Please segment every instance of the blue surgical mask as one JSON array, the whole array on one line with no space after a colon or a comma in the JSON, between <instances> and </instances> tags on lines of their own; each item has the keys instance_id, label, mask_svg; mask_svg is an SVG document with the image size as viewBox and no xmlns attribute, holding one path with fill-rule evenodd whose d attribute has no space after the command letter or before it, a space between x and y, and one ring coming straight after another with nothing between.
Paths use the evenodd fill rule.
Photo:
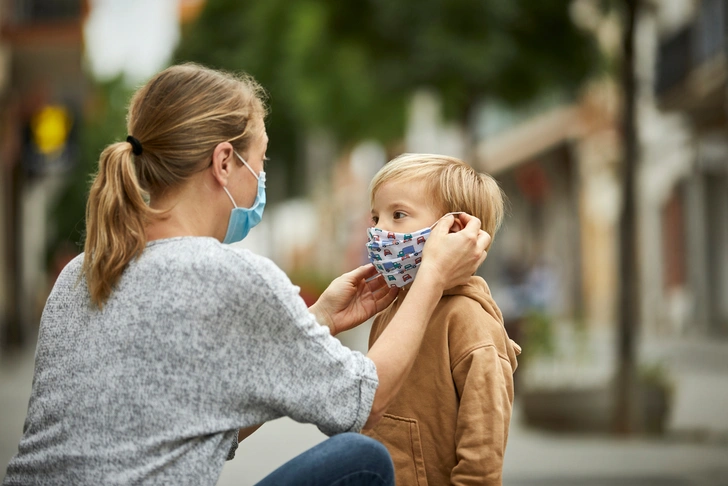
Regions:
<instances>
[{"instance_id":1,"label":"blue surgical mask","mask_svg":"<svg viewBox=\"0 0 728 486\"><path fill-rule=\"evenodd\" d=\"M257 196L251 208L244 208L238 207L227 189L223 187L232 202L234 207L229 220L228 229L223 243L228 244L238 242L244 239L252 228L261 221L266 201L265 184L265 172L262 171L257 175L244 159L236 152L234 153L250 171L258 181L258 189Z\"/></svg>"}]
</instances>

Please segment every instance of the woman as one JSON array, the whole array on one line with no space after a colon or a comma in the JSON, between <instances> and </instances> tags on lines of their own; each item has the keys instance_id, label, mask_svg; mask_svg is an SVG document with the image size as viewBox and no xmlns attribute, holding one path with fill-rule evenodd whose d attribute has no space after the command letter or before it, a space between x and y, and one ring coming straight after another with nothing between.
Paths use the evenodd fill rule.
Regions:
<instances>
[{"instance_id":1,"label":"woman","mask_svg":"<svg viewBox=\"0 0 728 486\"><path fill-rule=\"evenodd\" d=\"M268 260L225 244L241 240L260 219L265 201L265 108L261 89L250 77L236 77L194 65L182 65L161 71L133 96L128 116L129 139L105 148L88 199L86 251L64 269L48 299L41 321L32 394L19 450L8 466L5 484L92 484L103 483L214 484L238 443L264 422L283 416L315 424L331 438L281 467L260 484L393 484L392 463L381 444L353 432L377 422L412 365L427 322L444 289L465 281L484 258L489 238L476 218L464 217L465 230L448 235L452 217L434 228L416 283L418 299L409 299L366 357L344 347L331 336L356 326L386 306L396 297L368 265L337 278L309 310L283 272Z\"/></svg>"}]
</instances>

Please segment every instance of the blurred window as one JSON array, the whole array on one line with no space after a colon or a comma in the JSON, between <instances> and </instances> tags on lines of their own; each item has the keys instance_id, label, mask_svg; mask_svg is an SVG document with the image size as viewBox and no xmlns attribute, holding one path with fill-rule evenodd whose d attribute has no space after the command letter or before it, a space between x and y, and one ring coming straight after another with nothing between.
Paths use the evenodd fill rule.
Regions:
<instances>
[{"instance_id":1,"label":"blurred window","mask_svg":"<svg viewBox=\"0 0 728 486\"><path fill-rule=\"evenodd\" d=\"M696 22L694 46L693 54L695 63L699 64L708 60L724 50L725 36L725 0L702 0L699 12Z\"/></svg>"},{"instance_id":2,"label":"blurred window","mask_svg":"<svg viewBox=\"0 0 728 486\"><path fill-rule=\"evenodd\" d=\"M655 91L659 95L676 86L685 79L692 70L705 62L709 61L726 50L726 16L728 12L727 0L703 0L700 5L697 17L689 24L668 38L660 42L658 56Z\"/></svg>"},{"instance_id":3,"label":"blurred window","mask_svg":"<svg viewBox=\"0 0 728 486\"><path fill-rule=\"evenodd\" d=\"M664 274L664 288L670 290L683 287L687 283L686 254L685 240L686 234L684 215L684 203L682 187L677 187L673 191L662 211Z\"/></svg>"},{"instance_id":4,"label":"blurred window","mask_svg":"<svg viewBox=\"0 0 728 486\"><path fill-rule=\"evenodd\" d=\"M706 225L708 230L707 241L708 245L706 257L709 263L709 273L708 277L710 296L710 313L715 331L722 335L728 335L728 293L728 175L714 173L705 175L705 185Z\"/></svg>"},{"instance_id":5,"label":"blurred window","mask_svg":"<svg viewBox=\"0 0 728 486\"><path fill-rule=\"evenodd\" d=\"M12 16L15 24L40 23L77 19L81 16L83 0L12 0Z\"/></svg>"},{"instance_id":6,"label":"blurred window","mask_svg":"<svg viewBox=\"0 0 728 486\"><path fill-rule=\"evenodd\" d=\"M688 26L667 39L660 43L658 56L656 82L655 87L657 94L661 94L680 83L687 75L691 67L691 50L692 26Z\"/></svg>"}]
</instances>

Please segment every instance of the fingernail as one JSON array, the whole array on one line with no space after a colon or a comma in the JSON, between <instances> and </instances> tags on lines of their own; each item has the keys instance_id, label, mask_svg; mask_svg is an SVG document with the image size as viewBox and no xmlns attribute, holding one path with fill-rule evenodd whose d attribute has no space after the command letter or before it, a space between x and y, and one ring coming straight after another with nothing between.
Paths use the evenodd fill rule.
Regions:
<instances>
[{"instance_id":1,"label":"fingernail","mask_svg":"<svg viewBox=\"0 0 728 486\"><path fill-rule=\"evenodd\" d=\"M433 229L438 223L444 219L449 216L453 216L453 219L455 214L460 214L460 212L456 212L454 213L447 213L441 217L434 223L430 226L430 229Z\"/></svg>"}]
</instances>

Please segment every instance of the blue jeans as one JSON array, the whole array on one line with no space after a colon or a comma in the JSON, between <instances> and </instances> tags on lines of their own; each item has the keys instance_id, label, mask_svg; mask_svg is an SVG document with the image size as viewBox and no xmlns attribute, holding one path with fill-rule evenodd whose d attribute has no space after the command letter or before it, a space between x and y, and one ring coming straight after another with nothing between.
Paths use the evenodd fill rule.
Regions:
<instances>
[{"instance_id":1,"label":"blue jeans","mask_svg":"<svg viewBox=\"0 0 728 486\"><path fill-rule=\"evenodd\" d=\"M259 482L256 486L287 486L291 485L328 486L394 486L395 482L392 460L386 448L378 441L357 433L344 433L332 437L287 462Z\"/></svg>"}]
</instances>

